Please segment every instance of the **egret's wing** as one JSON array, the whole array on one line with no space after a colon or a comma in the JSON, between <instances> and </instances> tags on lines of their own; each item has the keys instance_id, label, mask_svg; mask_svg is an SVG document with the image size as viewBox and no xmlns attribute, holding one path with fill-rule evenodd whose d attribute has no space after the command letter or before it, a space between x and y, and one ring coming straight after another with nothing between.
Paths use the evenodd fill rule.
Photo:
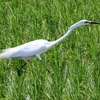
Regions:
<instances>
[{"instance_id":1,"label":"egret's wing","mask_svg":"<svg viewBox=\"0 0 100 100\"><path fill-rule=\"evenodd\" d=\"M15 50L16 51L9 56L14 57L23 57L32 56L37 54L41 54L39 53L42 52L44 48L44 44L42 43L34 42L30 42L28 43L14 48Z\"/></svg>"}]
</instances>

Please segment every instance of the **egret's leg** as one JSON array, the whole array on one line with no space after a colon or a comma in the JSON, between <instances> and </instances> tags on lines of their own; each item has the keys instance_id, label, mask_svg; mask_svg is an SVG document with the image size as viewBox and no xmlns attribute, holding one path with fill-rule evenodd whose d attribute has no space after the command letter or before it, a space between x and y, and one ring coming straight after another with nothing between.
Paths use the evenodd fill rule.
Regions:
<instances>
[{"instance_id":1,"label":"egret's leg","mask_svg":"<svg viewBox=\"0 0 100 100\"><path fill-rule=\"evenodd\" d=\"M22 70L27 63L26 62L21 66L20 70Z\"/></svg>"},{"instance_id":2,"label":"egret's leg","mask_svg":"<svg viewBox=\"0 0 100 100\"><path fill-rule=\"evenodd\" d=\"M45 62L44 62L41 60L40 60L44 66L46 66ZM46 67L47 72L51 73L49 69L47 68Z\"/></svg>"},{"instance_id":3,"label":"egret's leg","mask_svg":"<svg viewBox=\"0 0 100 100\"><path fill-rule=\"evenodd\" d=\"M41 60L40 60L44 66L46 66L45 62L44 62Z\"/></svg>"},{"instance_id":4,"label":"egret's leg","mask_svg":"<svg viewBox=\"0 0 100 100\"><path fill-rule=\"evenodd\" d=\"M19 68L17 72L19 77L20 75L21 77L22 70L27 63L26 62L20 67L22 68Z\"/></svg>"}]
</instances>

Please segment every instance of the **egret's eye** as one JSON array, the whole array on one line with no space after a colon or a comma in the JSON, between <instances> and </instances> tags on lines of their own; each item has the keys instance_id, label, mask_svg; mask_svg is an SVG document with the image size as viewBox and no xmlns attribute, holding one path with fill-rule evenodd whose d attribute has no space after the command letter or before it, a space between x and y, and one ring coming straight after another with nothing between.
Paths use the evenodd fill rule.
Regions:
<instances>
[{"instance_id":1,"label":"egret's eye","mask_svg":"<svg viewBox=\"0 0 100 100\"><path fill-rule=\"evenodd\" d=\"M90 23L87 21L85 21L85 23Z\"/></svg>"}]
</instances>

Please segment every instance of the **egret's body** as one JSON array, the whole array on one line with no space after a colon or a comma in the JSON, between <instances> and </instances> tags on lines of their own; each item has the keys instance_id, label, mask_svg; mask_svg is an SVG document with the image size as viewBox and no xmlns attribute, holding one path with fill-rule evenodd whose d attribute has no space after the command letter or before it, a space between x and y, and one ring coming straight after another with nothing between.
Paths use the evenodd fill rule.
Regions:
<instances>
[{"instance_id":1,"label":"egret's body","mask_svg":"<svg viewBox=\"0 0 100 100\"><path fill-rule=\"evenodd\" d=\"M34 58L39 58L37 59L41 60L40 54L41 54L49 49L53 46L60 42L64 39L70 34L73 29L79 26L93 24L100 24L100 23L96 22L89 21L85 20L82 20L78 22L71 26L65 35L58 39L58 40L50 42L46 40L41 39L30 42L19 46L7 49L4 50L3 53L0 54L0 58L13 58L13 57L25 60L30 60Z\"/></svg>"},{"instance_id":2,"label":"egret's body","mask_svg":"<svg viewBox=\"0 0 100 100\"><path fill-rule=\"evenodd\" d=\"M2 53L3 58L5 56L7 58L16 57L14 58L19 58L25 60L31 60L33 58L39 58L37 59L41 60L40 55L42 53L48 50L51 43L52 45L52 42L49 42L45 40L40 39L38 40L32 41L28 43L18 46L13 48L5 49L3 55Z\"/></svg>"}]
</instances>

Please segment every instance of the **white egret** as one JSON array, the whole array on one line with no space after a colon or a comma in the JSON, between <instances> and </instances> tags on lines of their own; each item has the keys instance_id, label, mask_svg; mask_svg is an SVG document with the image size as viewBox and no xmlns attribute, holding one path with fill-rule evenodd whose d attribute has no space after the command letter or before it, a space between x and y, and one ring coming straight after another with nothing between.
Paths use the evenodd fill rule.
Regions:
<instances>
[{"instance_id":1,"label":"white egret","mask_svg":"<svg viewBox=\"0 0 100 100\"><path fill-rule=\"evenodd\" d=\"M1 59L6 58L13 58L13 57L25 60L30 60L34 58L38 58L40 61L41 59L40 55L44 52L51 48L53 46L57 44L67 37L71 32L72 30L79 26L93 24L100 24L99 22L88 21L86 20L82 20L78 22L69 27L69 28L66 34L64 35L60 38L54 41L49 42L49 41L41 39L29 42L16 47L11 48L3 50L3 51L0 55L0 57Z\"/></svg>"}]
</instances>

